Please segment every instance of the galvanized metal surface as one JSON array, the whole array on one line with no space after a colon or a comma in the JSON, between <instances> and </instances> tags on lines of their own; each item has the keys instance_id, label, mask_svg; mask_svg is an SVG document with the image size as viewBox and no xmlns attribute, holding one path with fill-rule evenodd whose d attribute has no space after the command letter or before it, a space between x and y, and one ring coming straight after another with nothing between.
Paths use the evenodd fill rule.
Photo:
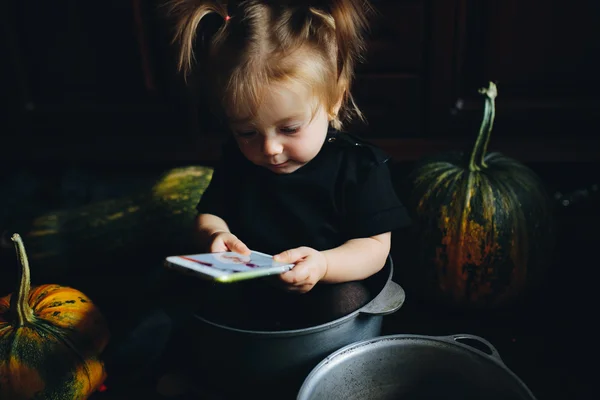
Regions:
<instances>
[{"instance_id":1,"label":"galvanized metal surface","mask_svg":"<svg viewBox=\"0 0 600 400\"><path fill-rule=\"evenodd\" d=\"M520 379L505 366L495 348L483 338L466 334L439 337L412 335L394 335L384 336L349 345L333 353L317 365L306 378L297 396L297 400L355 400L414 400L421 399L468 400L475 399L498 400L535 400L534 396ZM462 342L467 340L477 342L487 349L487 353Z\"/></svg>"},{"instance_id":2,"label":"galvanized metal surface","mask_svg":"<svg viewBox=\"0 0 600 400\"><path fill-rule=\"evenodd\" d=\"M295 395L304 379L311 369L328 355L349 344L373 338L381 334L381 329L383 316L397 311L403 304L405 297L404 289L391 280L393 273L393 265L390 257L384 271L382 288L374 299L358 310L339 319L320 325L304 329L275 331L255 331L238 329L218 324L208 320L199 315L195 316L198 340L194 350L194 359L199 370L210 375L214 379L234 377L239 387L250 388L263 388L267 386L284 388Z\"/></svg>"}]
</instances>

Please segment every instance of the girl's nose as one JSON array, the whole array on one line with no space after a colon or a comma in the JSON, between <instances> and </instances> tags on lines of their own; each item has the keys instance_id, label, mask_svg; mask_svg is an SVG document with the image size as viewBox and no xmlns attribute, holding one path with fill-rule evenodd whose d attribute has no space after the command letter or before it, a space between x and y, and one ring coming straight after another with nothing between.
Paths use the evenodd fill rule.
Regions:
<instances>
[{"instance_id":1,"label":"girl's nose","mask_svg":"<svg viewBox=\"0 0 600 400\"><path fill-rule=\"evenodd\" d=\"M283 145L277 140L273 138L265 138L263 146L263 151L265 155L272 156L277 155L281 153L283 149Z\"/></svg>"}]
</instances>

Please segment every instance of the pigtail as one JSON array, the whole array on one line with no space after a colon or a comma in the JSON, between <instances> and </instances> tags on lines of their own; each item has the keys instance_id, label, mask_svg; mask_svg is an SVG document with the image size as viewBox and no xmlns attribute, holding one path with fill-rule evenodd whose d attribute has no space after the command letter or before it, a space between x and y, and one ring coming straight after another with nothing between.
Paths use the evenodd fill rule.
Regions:
<instances>
[{"instance_id":1,"label":"pigtail","mask_svg":"<svg viewBox=\"0 0 600 400\"><path fill-rule=\"evenodd\" d=\"M326 0L321 2L317 1L310 9L313 15L318 16L333 33L338 84L343 96L342 106L339 111L340 115L330 115L332 126L336 129L341 129L343 120L351 120L353 115L366 122L365 118L351 95L350 88L354 73L354 67L356 63L363 60L365 45L365 35L368 30L368 16L373 11L367 0Z\"/></svg>"},{"instance_id":2,"label":"pigtail","mask_svg":"<svg viewBox=\"0 0 600 400\"><path fill-rule=\"evenodd\" d=\"M335 23L335 31L337 51L338 80L341 77L345 69L351 74L353 65L362 58L364 50L364 34L368 27L367 14L370 9L367 2L360 0L331 0L330 11Z\"/></svg>"},{"instance_id":3,"label":"pigtail","mask_svg":"<svg viewBox=\"0 0 600 400\"><path fill-rule=\"evenodd\" d=\"M196 38L198 28L202 20L209 14L215 13L223 18L224 23L213 39L213 44L220 41L226 24L229 19L227 11L227 7L217 0L170 0L168 4L168 13L175 18L175 31L172 43L178 43L177 69L187 78L191 71L194 58L194 45Z\"/></svg>"}]
</instances>

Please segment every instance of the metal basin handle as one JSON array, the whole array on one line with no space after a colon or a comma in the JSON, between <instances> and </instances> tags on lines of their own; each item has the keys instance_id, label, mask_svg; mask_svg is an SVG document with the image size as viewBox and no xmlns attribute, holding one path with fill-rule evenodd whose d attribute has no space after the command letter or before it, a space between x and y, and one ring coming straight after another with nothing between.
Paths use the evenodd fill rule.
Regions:
<instances>
[{"instance_id":1,"label":"metal basin handle","mask_svg":"<svg viewBox=\"0 0 600 400\"><path fill-rule=\"evenodd\" d=\"M393 313L400 309L405 300L405 292L401 286L389 279L381 292L370 302L362 308L360 309L360 313L371 315L385 315Z\"/></svg>"},{"instance_id":2,"label":"metal basin handle","mask_svg":"<svg viewBox=\"0 0 600 400\"><path fill-rule=\"evenodd\" d=\"M503 365L505 365L499 354L497 350L490 342L485 339L481 337L469 334L454 334L454 335L438 337L440 339L452 343L457 343L467 347L471 350L492 358L499 362ZM476 347L473 342L477 343Z\"/></svg>"}]
</instances>

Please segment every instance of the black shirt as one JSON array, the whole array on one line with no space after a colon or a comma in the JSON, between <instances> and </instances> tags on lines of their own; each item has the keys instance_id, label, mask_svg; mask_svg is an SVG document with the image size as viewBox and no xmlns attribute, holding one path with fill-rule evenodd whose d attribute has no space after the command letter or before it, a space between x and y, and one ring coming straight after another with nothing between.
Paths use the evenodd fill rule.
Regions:
<instances>
[{"instance_id":1,"label":"black shirt","mask_svg":"<svg viewBox=\"0 0 600 400\"><path fill-rule=\"evenodd\" d=\"M224 219L231 231L251 249L273 254L296 247L307 246L322 251L340 246L349 239L368 237L405 227L411 223L408 214L396 195L391 180L387 163L389 159L379 148L348 134L330 130L322 148L316 157L301 168L290 174L276 174L247 160L240 151L234 139L225 144L221 161L216 167L210 184L197 206L198 212L216 215Z\"/></svg>"}]
</instances>

